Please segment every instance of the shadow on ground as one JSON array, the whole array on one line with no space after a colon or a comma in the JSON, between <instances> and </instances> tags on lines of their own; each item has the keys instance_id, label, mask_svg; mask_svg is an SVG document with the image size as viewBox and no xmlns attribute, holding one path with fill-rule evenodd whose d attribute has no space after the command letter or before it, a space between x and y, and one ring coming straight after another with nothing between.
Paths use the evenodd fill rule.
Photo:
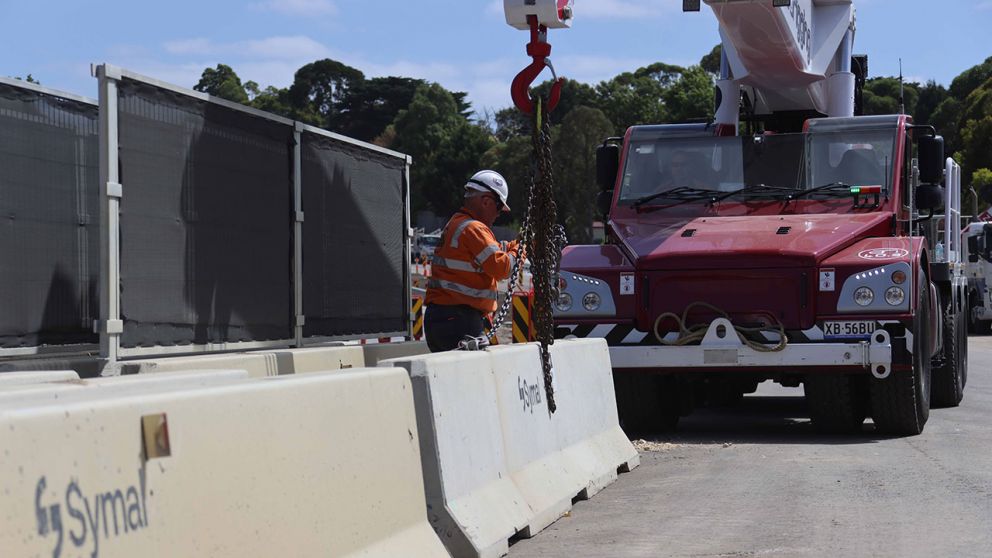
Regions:
<instances>
[{"instance_id":1,"label":"shadow on ground","mask_svg":"<svg viewBox=\"0 0 992 558\"><path fill-rule=\"evenodd\" d=\"M873 443L888 437L876 434L870 418L863 424L862 431L846 435L824 434L816 431L810 422L804 396L771 396L758 394L744 397L739 403L729 406L709 406L697 409L689 416L681 418L676 429L671 432L629 432L630 438L658 444L694 445L749 444L843 445Z\"/></svg>"}]
</instances>

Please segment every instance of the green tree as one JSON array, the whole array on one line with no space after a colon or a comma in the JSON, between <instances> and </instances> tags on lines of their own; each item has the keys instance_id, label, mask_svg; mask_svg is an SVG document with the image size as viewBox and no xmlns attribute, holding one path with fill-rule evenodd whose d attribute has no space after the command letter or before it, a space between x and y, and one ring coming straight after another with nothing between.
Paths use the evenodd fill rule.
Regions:
<instances>
[{"instance_id":1,"label":"green tree","mask_svg":"<svg viewBox=\"0 0 992 558\"><path fill-rule=\"evenodd\" d=\"M984 209L988 208L989 204L983 200L992 193L992 169L986 168L976 169L972 175L971 186L979 195L979 207L972 212L976 215ZM971 196L964 196L963 199L970 205Z\"/></svg>"},{"instance_id":2,"label":"green tree","mask_svg":"<svg viewBox=\"0 0 992 558\"><path fill-rule=\"evenodd\" d=\"M707 72L718 78L721 72L722 46L718 44L707 54L702 58L699 65Z\"/></svg>"},{"instance_id":3,"label":"green tree","mask_svg":"<svg viewBox=\"0 0 992 558\"><path fill-rule=\"evenodd\" d=\"M678 79L665 91L664 100L672 121L679 122L702 118L711 119L713 115L715 104L715 94L713 77L700 66L692 66L684 71Z\"/></svg>"},{"instance_id":4,"label":"green tree","mask_svg":"<svg viewBox=\"0 0 992 558\"><path fill-rule=\"evenodd\" d=\"M577 107L568 113L562 123L554 145L556 198L560 221L565 228L570 244L585 244L592 241L592 222L598 218L595 200L599 190L596 181L595 150L604 138L612 134L613 125L602 111L587 107Z\"/></svg>"},{"instance_id":5,"label":"green tree","mask_svg":"<svg viewBox=\"0 0 992 558\"><path fill-rule=\"evenodd\" d=\"M918 124L931 124L931 119L939 106L949 95L947 88L941 85L937 84L934 80L930 80L918 89L919 95L915 109L913 112L914 122Z\"/></svg>"},{"instance_id":6,"label":"green tree","mask_svg":"<svg viewBox=\"0 0 992 558\"><path fill-rule=\"evenodd\" d=\"M264 89L260 89L257 83L253 81L249 81L245 83L245 90L249 98L249 105L257 109L288 118L292 118L293 112L290 106L288 88L277 88L273 86L269 86Z\"/></svg>"},{"instance_id":7,"label":"green tree","mask_svg":"<svg viewBox=\"0 0 992 558\"><path fill-rule=\"evenodd\" d=\"M912 83L904 83L901 87L899 78L889 77L880 77L867 80L863 94L863 109L865 115L879 115L900 114L903 108L900 96L904 97L905 109L905 114L914 114L919 94L917 88L918 84Z\"/></svg>"},{"instance_id":8,"label":"green tree","mask_svg":"<svg viewBox=\"0 0 992 558\"><path fill-rule=\"evenodd\" d=\"M345 126L348 115L344 101L353 87L360 86L364 80L364 74L360 71L335 60L323 59L306 65L297 70L288 97L294 116L298 120L339 132Z\"/></svg>"},{"instance_id":9,"label":"green tree","mask_svg":"<svg viewBox=\"0 0 992 558\"><path fill-rule=\"evenodd\" d=\"M569 79L565 79L562 86L560 99L558 105L551 114L552 125L560 124L566 115L577 106L597 106L598 101L596 90L588 84ZM525 114L513 105L497 112L495 116L495 134L498 139L505 141L514 136L529 133L533 116ZM532 95L545 98L550 94L552 83L549 79L533 88Z\"/></svg>"},{"instance_id":10,"label":"green tree","mask_svg":"<svg viewBox=\"0 0 992 558\"><path fill-rule=\"evenodd\" d=\"M669 113L666 109L663 97L669 82L682 68L665 65L664 69L656 65L640 69L634 72L626 72L597 85L596 90L599 100L596 104L606 115L614 125L614 129L618 132L624 131L631 126L642 124L660 124L669 120Z\"/></svg>"},{"instance_id":11,"label":"green tree","mask_svg":"<svg viewBox=\"0 0 992 558\"><path fill-rule=\"evenodd\" d=\"M224 64L219 64L214 68L207 68L202 72L200 81L194 86L194 90L202 92L231 101L247 105L249 101L248 95L239 77L231 67Z\"/></svg>"},{"instance_id":12,"label":"green tree","mask_svg":"<svg viewBox=\"0 0 992 558\"><path fill-rule=\"evenodd\" d=\"M531 164L532 144L530 135L517 135L494 145L480 158L480 167L495 170L504 176L510 188L510 194L511 220L517 223L522 223L526 210L528 191L531 178Z\"/></svg>"},{"instance_id":13,"label":"green tree","mask_svg":"<svg viewBox=\"0 0 992 558\"><path fill-rule=\"evenodd\" d=\"M437 84L429 83L418 87L408 108L400 111L391 127L383 136L394 138L390 147L413 156L414 162L411 174L414 211L428 208L441 215L452 212L460 205L464 182L478 168L481 157L491 146L493 140L487 131L465 119L453 94Z\"/></svg>"},{"instance_id":14,"label":"green tree","mask_svg":"<svg viewBox=\"0 0 992 558\"><path fill-rule=\"evenodd\" d=\"M418 87L424 84L423 80L399 77L381 77L354 83L345 93L340 104L341 112L348 116L341 121L339 130L342 134L364 141L371 141L382 134L388 125L392 123L401 110L406 109L410 104Z\"/></svg>"}]
</instances>

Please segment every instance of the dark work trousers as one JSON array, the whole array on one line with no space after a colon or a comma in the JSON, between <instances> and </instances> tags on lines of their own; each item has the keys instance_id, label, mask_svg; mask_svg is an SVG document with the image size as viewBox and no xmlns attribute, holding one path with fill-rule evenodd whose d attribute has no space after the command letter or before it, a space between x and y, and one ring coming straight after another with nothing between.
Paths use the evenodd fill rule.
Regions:
<instances>
[{"instance_id":1,"label":"dark work trousers","mask_svg":"<svg viewBox=\"0 0 992 558\"><path fill-rule=\"evenodd\" d=\"M430 351L435 352L447 351L457 349L459 344L466 336L481 337L484 331L484 321L482 313L478 310L464 305L445 305L431 304L426 307L424 319L424 327L426 340Z\"/></svg>"}]
</instances>

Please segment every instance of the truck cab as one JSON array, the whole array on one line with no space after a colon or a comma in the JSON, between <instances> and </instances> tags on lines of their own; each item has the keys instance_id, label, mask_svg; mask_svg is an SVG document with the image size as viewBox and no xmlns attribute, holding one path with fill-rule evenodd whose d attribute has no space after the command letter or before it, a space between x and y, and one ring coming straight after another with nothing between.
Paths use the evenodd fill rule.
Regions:
<instances>
[{"instance_id":1,"label":"truck cab","mask_svg":"<svg viewBox=\"0 0 992 558\"><path fill-rule=\"evenodd\" d=\"M600 246L568 246L563 253L555 316L557 337L605 337L610 346L621 419L634 430L674 426L678 418L706 399L732 400L767 380L804 388L814 423L824 431L855 431L870 416L879 431L911 435L921 432L931 404L955 405L961 400L966 362L966 325L957 309L967 304L959 248L934 249L941 239L954 234L936 210L960 206L953 192L956 163L943 157L942 141L903 115L868 117L813 118L806 121L801 132L733 135L707 124L636 126L604 145L597 156L608 240Z\"/></svg>"}]
</instances>

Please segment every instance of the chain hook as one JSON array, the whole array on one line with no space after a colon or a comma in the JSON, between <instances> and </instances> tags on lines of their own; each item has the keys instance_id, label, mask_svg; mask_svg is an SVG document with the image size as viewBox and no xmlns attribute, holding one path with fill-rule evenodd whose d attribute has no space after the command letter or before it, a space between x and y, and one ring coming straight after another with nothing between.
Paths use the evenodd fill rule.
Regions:
<instances>
[{"instance_id":1,"label":"chain hook","mask_svg":"<svg viewBox=\"0 0 992 558\"><path fill-rule=\"evenodd\" d=\"M547 27L538 23L537 16L531 14L528 18L531 34L531 39L526 48L527 54L533 58L533 62L514 78L511 88L511 95L515 105L524 113L531 115L534 111L534 104L530 96L529 88L546 66L552 70L553 83L547 105L547 111L550 112L554 110L559 101L564 80L556 75L550 60L551 46L547 41Z\"/></svg>"}]
</instances>

